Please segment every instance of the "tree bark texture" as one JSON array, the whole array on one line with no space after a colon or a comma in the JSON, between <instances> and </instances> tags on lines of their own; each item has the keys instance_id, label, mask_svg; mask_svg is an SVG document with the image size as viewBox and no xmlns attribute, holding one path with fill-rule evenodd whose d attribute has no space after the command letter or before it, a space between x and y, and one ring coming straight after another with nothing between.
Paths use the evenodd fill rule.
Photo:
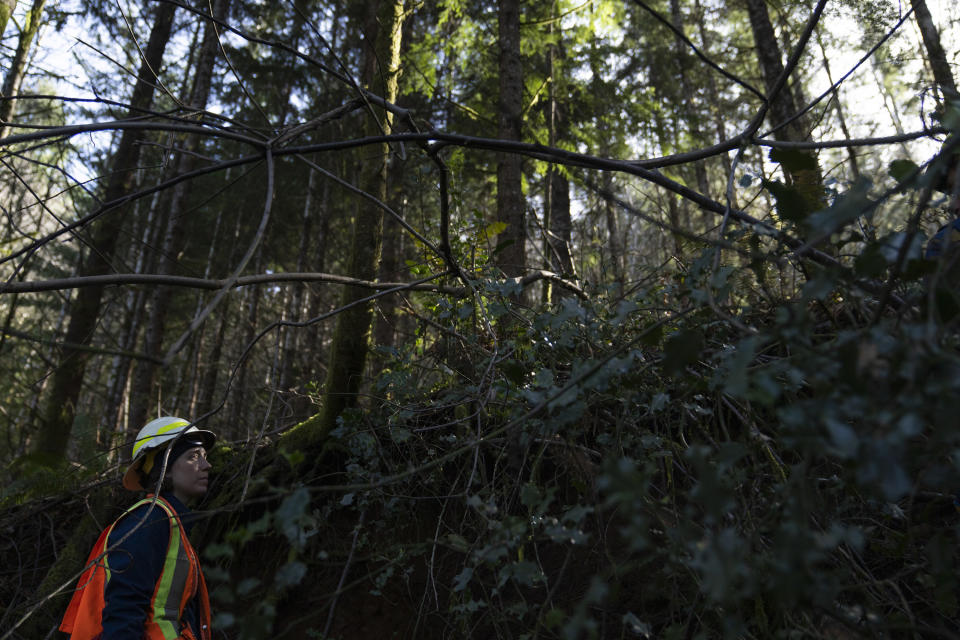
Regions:
<instances>
[{"instance_id":1,"label":"tree bark texture","mask_svg":"<svg viewBox=\"0 0 960 640\"><path fill-rule=\"evenodd\" d=\"M568 277L575 275L570 248L572 229L568 178L554 165L548 165L546 177L545 214L546 241L544 247L550 269ZM566 94L564 86L566 51L562 43L562 32L561 28L561 43L550 43L547 56L548 94L548 145L553 146L569 139L568 113L566 103L558 99L558 94ZM556 300L569 294L567 290L547 285L548 299ZM550 34L554 34L554 22L560 22L560 9L557 1L552 2L552 18L549 28Z\"/></svg>"},{"instance_id":2,"label":"tree bark texture","mask_svg":"<svg viewBox=\"0 0 960 640\"><path fill-rule=\"evenodd\" d=\"M925 0L910 0L926 51L928 60L933 72L935 81L939 87L942 94L948 98L957 98L958 96L956 84L945 52L942 46L938 32L935 26L930 12Z\"/></svg>"},{"instance_id":3,"label":"tree bark texture","mask_svg":"<svg viewBox=\"0 0 960 640\"><path fill-rule=\"evenodd\" d=\"M18 94L26 71L28 56L31 46L40 26L45 0L35 0L27 13L14 55L6 74L0 94L6 100L0 100L0 138L5 137L10 129L8 125L15 110L16 102L14 96ZM2 15L0 15L0 22L5 22Z\"/></svg>"},{"instance_id":4,"label":"tree bark texture","mask_svg":"<svg viewBox=\"0 0 960 640\"><path fill-rule=\"evenodd\" d=\"M262 292L259 287L250 287L245 293L245 299L237 313L240 322L243 327L241 340L234 345L235 351L230 357L230 362L237 362L246 346L251 343L257 332L257 321L261 301L263 297ZM227 422L235 428L238 433L243 433L243 427L250 424L246 417L247 405L246 398L253 392L246 387L250 366L241 366L238 371L229 392L229 413ZM259 272L262 264L262 250L258 249L253 259L254 270ZM249 438L250 434L248 429L245 435Z\"/></svg>"},{"instance_id":5,"label":"tree bark texture","mask_svg":"<svg viewBox=\"0 0 960 640\"><path fill-rule=\"evenodd\" d=\"M570 250L572 230L572 224L570 211L569 180L560 172L555 169L550 172L551 207L550 226L550 238L552 267L554 271L567 277L575 276L575 271ZM564 296L569 294L560 291L567 291L560 288L557 293Z\"/></svg>"},{"instance_id":6,"label":"tree bark texture","mask_svg":"<svg viewBox=\"0 0 960 640\"><path fill-rule=\"evenodd\" d=\"M520 52L520 9L518 0L498 0L499 89L498 110L498 135L502 140L521 141L523 80ZM521 155L502 153L498 156L497 177L497 220L508 225L500 237L500 243L510 243L497 255L497 263L507 277L522 276L525 270L525 204L522 192L522 164Z\"/></svg>"},{"instance_id":7,"label":"tree bark texture","mask_svg":"<svg viewBox=\"0 0 960 640\"><path fill-rule=\"evenodd\" d=\"M49 462L56 462L64 457L69 440L89 353L66 345L61 351L34 451ZM130 118L139 115L142 109L148 109L152 103L156 78L153 69L160 69L165 49L170 37L176 6L171 4L161 3L156 5L152 28L131 100ZM102 199L109 202L122 197L133 188L144 133L140 130L126 129L122 134L109 171L110 177ZM79 272L82 277L109 273L123 221L122 211L111 211L95 223L90 238L91 251L87 255ZM70 319L64 341L71 344L88 345L97 324L104 287L94 286L80 289L70 307Z\"/></svg>"},{"instance_id":8,"label":"tree bark texture","mask_svg":"<svg viewBox=\"0 0 960 640\"><path fill-rule=\"evenodd\" d=\"M772 93L777 81L784 71L781 52L770 18L765 0L745 0L759 63L768 95ZM797 118L785 126L779 126L794 117L800 110L793 90L788 80L770 102L768 121L773 126L778 128L773 134L777 141L805 141L811 138L804 118ZM812 169L799 169L782 166L788 182L803 196L808 210L821 209L825 204L822 173L815 152L806 152L816 167Z\"/></svg>"},{"instance_id":9,"label":"tree bark texture","mask_svg":"<svg viewBox=\"0 0 960 640\"><path fill-rule=\"evenodd\" d=\"M625 253L625 238L620 234L616 211L612 201L608 198L604 198L604 211L608 240L608 247L610 255L610 264L614 279L618 286L618 293L622 295L625 279L624 275ZM606 193L613 193L613 177L611 172L604 172L601 177L603 188Z\"/></svg>"},{"instance_id":10,"label":"tree bark texture","mask_svg":"<svg viewBox=\"0 0 960 640\"><path fill-rule=\"evenodd\" d=\"M329 361L321 410L315 424L319 431L307 430L309 439L321 439L336 426L337 419L344 409L355 405L368 353L374 306L368 302L354 306L338 315L330 349ZM393 103L396 97L398 86L403 14L403 0L382 0L377 9L377 28L372 62L366 66L370 75L364 80L374 93ZM383 210L365 200L358 203L355 222L353 226L347 272L350 276L370 280L376 277L382 249ZM365 191L385 202L387 192L387 170L391 150L388 144L381 144L376 154L365 159L361 180ZM392 129L392 113L375 107L374 114L379 121L379 126L368 118L369 133L379 132L380 126L389 133ZM369 295L368 291L354 287L345 287L339 304L343 307Z\"/></svg>"}]
</instances>

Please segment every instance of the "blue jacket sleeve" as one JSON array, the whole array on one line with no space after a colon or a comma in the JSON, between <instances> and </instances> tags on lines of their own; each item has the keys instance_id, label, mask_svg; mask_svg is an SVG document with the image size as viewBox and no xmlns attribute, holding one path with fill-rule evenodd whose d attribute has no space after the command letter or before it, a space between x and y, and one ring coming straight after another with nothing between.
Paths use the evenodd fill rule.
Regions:
<instances>
[{"instance_id":1,"label":"blue jacket sleeve","mask_svg":"<svg viewBox=\"0 0 960 640\"><path fill-rule=\"evenodd\" d=\"M155 505L144 522L140 524L150 505L143 505L123 517L115 526L108 539L108 550L130 532L130 536L109 553L107 558L110 574L105 591L105 605L102 617L102 640L140 640L144 635L145 623L155 587L161 573L168 544L170 527L165 512Z\"/></svg>"}]
</instances>

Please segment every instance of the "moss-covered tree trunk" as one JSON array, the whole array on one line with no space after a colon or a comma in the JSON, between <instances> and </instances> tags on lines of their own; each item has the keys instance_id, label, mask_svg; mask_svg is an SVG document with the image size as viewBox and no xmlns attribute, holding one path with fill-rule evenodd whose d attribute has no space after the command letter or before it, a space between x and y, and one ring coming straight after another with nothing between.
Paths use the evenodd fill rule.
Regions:
<instances>
[{"instance_id":1,"label":"moss-covered tree trunk","mask_svg":"<svg viewBox=\"0 0 960 640\"><path fill-rule=\"evenodd\" d=\"M338 315L330 350L328 370L320 413L300 430L310 440L320 440L335 427L337 419L344 409L355 405L368 353L373 315L373 303L367 302L351 307ZM373 57L365 67L365 82L372 92L391 102L395 101L398 87L403 11L403 0L382 0L377 7ZM358 203L351 239L347 270L349 276L365 280L375 280L381 255L383 222L383 212L380 207L365 200ZM364 161L361 179L365 191L384 202L387 192L387 172L391 149L387 143L373 148ZM383 131L392 132L393 115L388 111L372 105L373 112L367 122L367 133L372 135ZM340 300L340 306L350 305L369 295L369 290L346 286Z\"/></svg>"},{"instance_id":2,"label":"moss-covered tree trunk","mask_svg":"<svg viewBox=\"0 0 960 640\"><path fill-rule=\"evenodd\" d=\"M776 85L785 69L779 44L774 31L765 0L747 0L746 4L760 68L768 96L772 95ZM810 132L805 118L797 116L801 108L789 81L770 100L768 121L774 129L773 136L778 141L810 141ZM825 207L825 196L822 173L816 154L811 151L802 153L808 156L808 162L783 164L783 169L787 182L801 194L809 211Z\"/></svg>"},{"instance_id":3,"label":"moss-covered tree trunk","mask_svg":"<svg viewBox=\"0 0 960 640\"><path fill-rule=\"evenodd\" d=\"M10 122L16 105L16 101L13 96L18 95L26 71L29 51L40 26L45 0L35 0L26 16L12 61L6 73L0 95L6 99L0 101L0 139L8 135L9 127L6 123ZM5 24L6 20L3 15L3 9L0 7L0 25ZM0 34L4 27L0 26Z\"/></svg>"},{"instance_id":4,"label":"moss-covered tree trunk","mask_svg":"<svg viewBox=\"0 0 960 640\"><path fill-rule=\"evenodd\" d=\"M397 281L402 279L405 268L403 257L405 233L396 223L391 224L388 218L384 236L380 272L381 279L388 281ZM378 300L378 312L374 331L375 343L379 346L394 347L396 339L396 326L398 319L398 296L388 296ZM404 215L402 182L405 168L401 163L393 163L389 170L387 202L394 211Z\"/></svg>"}]
</instances>

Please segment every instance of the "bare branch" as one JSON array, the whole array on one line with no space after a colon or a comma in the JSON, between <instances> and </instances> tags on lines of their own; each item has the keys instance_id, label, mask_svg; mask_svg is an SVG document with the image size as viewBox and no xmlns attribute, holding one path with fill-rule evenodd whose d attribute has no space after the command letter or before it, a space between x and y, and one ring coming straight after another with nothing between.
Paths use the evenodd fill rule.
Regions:
<instances>
[{"instance_id":1,"label":"bare branch","mask_svg":"<svg viewBox=\"0 0 960 640\"><path fill-rule=\"evenodd\" d=\"M267 179L266 192L266 197L261 218L260 224L249 247L225 285L217 293L214 298L193 320L188 328L168 350L164 357L164 364L169 364L173 357L183 346L190 335L198 328L213 309L217 307L224 296L232 287L234 283L239 277L262 242L271 215L274 199L275 173L275 162L269 145L266 150Z\"/></svg>"},{"instance_id":2,"label":"bare branch","mask_svg":"<svg viewBox=\"0 0 960 640\"><path fill-rule=\"evenodd\" d=\"M912 7L899 20L873 47L836 82L819 96L812 101L800 111L789 119L783 122L778 124L769 130L763 133L760 137L766 137L778 130L788 125L808 112L826 97L831 94L866 61L891 37L896 33L903 24L913 13Z\"/></svg>"},{"instance_id":3,"label":"bare branch","mask_svg":"<svg viewBox=\"0 0 960 640\"><path fill-rule=\"evenodd\" d=\"M127 203L163 190L178 183L235 166L239 166L262 160L260 155L243 157L227 161L191 172L177 176L148 188L134 192L126 196L102 204L95 210L89 214L39 239L29 245L0 258L0 265L24 255L37 251L40 247L77 228L85 226L106 213Z\"/></svg>"},{"instance_id":4,"label":"bare branch","mask_svg":"<svg viewBox=\"0 0 960 640\"><path fill-rule=\"evenodd\" d=\"M942 127L933 127L919 131L896 135L879 137L841 140L836 140L815 142L763 140L757 139L753 141L757 146L791 149L819 149L864 146L873 146L904 142L948 133L948 130Z\"/></svg>"},{"instance_id":5,"label":"bare branch","mask_svg":"<svg viewBox=\"0 0 960 640\"><path fill-rule=\"evenodd\" d=\"M262 285L275 285L287 283L324 283L353 286L374 290L385 290L400 287L415 290L440 292L458 296L462 292L461 288L439 288L433 285L412 285L408 283L367 281L335 274L306 272L302 273L285 273L261 274L233 278L215 279L169 275L130 273L34 281L14 282L0 284L0 294L17 293L28 293L72 289L93 286L145 285L156 286L161 285L204 290L217 290Z\"/></svg>"},{"instance_id":6,"label":"bare branch","mask_svg":"<svg viewBox=\"0 0 960 640\"><path fill-rule=\"evenodd\" d=\"M375 291L408 290L430 292L459 297L467 297L473 294L469 288L427 284L416 282L412 283L368 281L335 274L310 272L261 274L233 278L215 279L168 275L129 273L32 281L0 283L0 294L32 293L73 289L94 286L128 286L135 285L166 286L215 291L249 286L276 285L291 283L324 283L358 287ZM579 286L550 271L538 270L512 280L525 287L539 280L551 280L585 298L585 294Z\"/></svg>"},{"instance_id":7,"label":"bare branch","mask_svg":"<svg viewBox=\"0 0 960 640\"><path fill-rule=\"evenodd\" d=\"M169 131L211 136L232 140L262 149L266 145L265 141L242 135L228 130L204 126L151 121L139 120L117 120L77 125L50 127L29 133L14 135L0 139L0 148L24 142L55 137L62 137L66 138L85 133L132 129L136 129L148 131Z\"/></svg>"}]
</instances>

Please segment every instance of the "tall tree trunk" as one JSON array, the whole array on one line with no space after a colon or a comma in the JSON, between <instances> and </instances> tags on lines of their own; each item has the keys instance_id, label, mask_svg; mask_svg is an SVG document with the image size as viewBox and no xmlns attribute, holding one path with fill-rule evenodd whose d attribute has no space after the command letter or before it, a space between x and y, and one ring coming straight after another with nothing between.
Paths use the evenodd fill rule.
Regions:
<instances>
[{"instance_id":1,"label":"tall tree trunk","mask_svg":"<svg viewBox=\"0 0 960 640\"><path fill-rule=\"evenodd\" d=\"M546 71L546 81L548 94L546 120L548 135L548 146L556 147L556 112L557 108L556 93L556 85L557 79L555 71L556 61L556 47L553 41L554 27L557 20L557 2L553 0L551 4L551 11L548 26L549 42L547 46ZM544 182L543 205L543 252L546 263L545 268L551 269L555 261L552 254L552 244L550 235L553 201L553 184L552 175L555 169L552 164L548 164ZM552 285L550 281L544 281L542 298L545 303L550 301L554 294Z\"/></svg>"},{"instance_id":2,"label":"tall tree trunk","mask_svg":"<svg viewBox=\"0 0 960 640\"><path fill-rule=\"evenodd\" d=\"M296 270L302 272L307 270L313 223L316 214L314 192L316 188L317 172L311 169L309 173L301 223L301 235ZM281 391L288 391L294 384L297 344L301 329L285 327L282 342L282 354L278 386ZM290 321L299 321L302 312L304 293L307 285L297 285L291 295L283 318Z\"/></svg>"},{"instance_id":3,"label":"tall tree trunk","mask_svg":"<svg viewBox=\"0 0 960 640\"><path fill-rule=\"evenodd\" d=\"M327 247L329 235L331 212L330 203L331 181L323 180L316 212L319 225L314 238L315 245L313 255L309 264L311 270L323 273L326 269ZM317 323L307 329L309 338L304 340L301 352L297 354L300 368L312 380L318 380L321 376L318 367L318 363L324 362L325 332L326 323ZM325 297L321 295L321 289L312 288L307 291L306 314L307 319L319 317Z\"/></svg>"},{"instance_id":4,"label":"tall tree trunk","mask_svg":"<svg viewBox=\"0 0 960 640\"><path fill-rule=\"evenodd\" d=\"M520 48L520 15L519 0L498 0L499 86L498 113L498 135L502 140L521 141L523 82ZM522 192L522 164L520 155L512 153L499 153L497 173L497 220L508 225L501 236L501 243L511 243L498 254L498 264L506 276L513 277L523 275L525 268L525 204Z\"/></svg>"},{"instance_id":5,"label":"tall tree trunk","mask_svg":"<svg viewBox=\"0 0 960 640\"><path fill-rule=\"evenodd\" d=\"M186 211L191 190L191 182L180 182L171 189L169 205L163 208L167 211L167 223L162 245L158 274L172 274L177 266L177 256L181 253L185 240L187 218ZM204 26L204 35L196 65L193 82L186 104L192 109L202 113L206 108L209 98L212 76L220 44L215 23L209 20ZM148 318L143 353L159 358L162 354L167 315L176 289L169 286L158 286L151 292L149 306L151 310ZM131 397L130 420L130 429L138 429L147 422L157 366L154 362L139 360L135 366ZM187 136L183 143L184 151L177 156L175 175L183 175L194 170L199 159L195 153L200 143L200 137L194 133ZM213 17L223 20L229 10L230 0L216 0L213 4Z\"/></svg>"},{"instance_id":6,"label":"tall tree trunk","mask_svg":"<svg viewBox=\"0 0 960 640\"><path fill-rule=\"evenodd\" d=\"M52 385L36 443L35 452L52 463L63 459L69 440L89 353L69 346L64 346L53 378ZM153 25L130 102L129 117L135 117L152 105L156 77L153 70L161 68L163 55L171 33L176 5L161 3L155 6ZM134 183L144 131L126 128L121 135L118 147L111 162L108 181L103 200L109 202L119 198L131 190ZM109 273L124 216L115 210L107 217L95 223L90 243L95 249L89 252L79 272L82 277ZM91 286L79 289L70 309L70 320L64 341L71 344L86 345L90 343L99 315L104 286Z\"/></svg>"},{"instance_id":7,"label":"tall tree trunk","mask_svg":"<svg viewBox=\"0 0 960 640\"><path fill-rule=\"evenodd\" d=\"M18 306L19 294L10 294L4 298L4 302L9 305L6 317L0 330L0 358L3 358L3 352L9 332L13 327L13 323L16 317L16 311ZM21 211L27 196L27 190L21 190L14 207L12 211ZM23 267L17 276L17 281L25 281L26 277L31 269L33 263L28 262ZM14 225L12 216L7 216L7 237L12 237ZM40 232L41 226L40 219L38 218L36 232ZM49 193L45 197L49 197Z\"/></svg>"},{"instance_id":8,"label":"tall tree trunk","mask_svg":"<svg viewBox=\"0 0 960 640\"><path fill-rule=\"evenodd\" d=\"M19 94L20 89L27 65L28 56L31 45L40 27L45 0L35 0L27 13L14 55L0 91L0 97L7 98L0 101L0 138L4 138L10 129L8 125L14 112L16 100L13 96ZM0 15L0 22L5 22L2 15ZM2 34L2 27L0 27L0 34Z\"/></svg>"},{"instance_id":9,"label":"tall tree trunk","mask_svg":"<svg viewBox=\"0 0 960 640\"><path fill-rule=\"evenodd\" d=\"M327 262L327 247L331 215L330 206L330 180L324 180L318 209L320 226L316 233L314 254L309 264L312 271L324 272ZM322 298L317 291L311 289L308 297L307 310L307 318L317 317L320 313ZM323 341L318 338L315 342L319 344Z\"/></svg>"},{"instance_id":10,"label":"tall tree trunk","mask_svg":"<svg viewBox=\"0 0 960 640\"><path fill-rule=\"evenodd\" d=\"M237 305L237 317L242 311L242 298L248 294L253 295L257 292L257 287L250 287L247 292L241 292L236 296L231 296L225 299L219 310L221 314L220 323L211 353L205 359L205 370L197 401L197 411L192 415L202 415L211 410L214 404L220 369L220 362L228 329L234 316L233 309L235 300L240 299L241 304ZM229 263L233 264L238 255L240 231L243 215L234 215L234 227L228 239L228 246L232 247ZM230 184L229 170L225 178L225 183ZM241 375L246 370L245 365L241 370ZM198 307L202 304L202 300L198 300ZM244 348L247 342L238 346ZM210 272L206 272L204 277L208 277ZM239 351L235 357L240 356ZM208 263L212 262L211 258Z\"/></svg>"},{"instance_id":11,"label":"tall tree trunk","mask_svg":"<svg viewBox=\"0 0 960 640\"><path fill-rule=\"evenodd\" d=\"M560 172L555 169L550 172L551 207L550 224L550 237L552 265L553 270L567 277L576 276L570 249L572 234L572 223L570 209L569 180Z\"/></svg>"},{"instance_id":12,"label":"tall tree trunk","mask_svg":"<svg viewBox=\"0 0 960 640\"><path fill-rule=\"evenodd\" d=\"M958 98L957 87L947 58L941 43L940 38L925 0L910 0L926 51L928 61L934 74L934 78L943 96L947 98Z\"/></svg>"},{"instance_id":13,"label":"tall tree trunk","mask_svg":"<svg viewBox=\"0 0 960 640\"><path fill-rule=\"evenodd\" d=\"M611 268L614 275L615 282L620 283L618 295L622 295L623 291L622 285L625 281L623 266L625 262L625 246L624 237L618 229L617 213L613 203L609 197L603 196L603 211L605 224L607 231L607 246L609 251ZM602 78L604 62L596 39L592 39L590 45L589 61L592 79L591 85L594 95L603 95ZM612 194L614 185L612 172L604 171L600 177L602 190L608 194ZM610 157L609 142L601 142L600 153L601 157ZM599 225L589 225L590 234L595 232ZM597 9L592 3L590 9L591 14L596 13ZM596 17L590 17L592 22Z\"/></svg>"},{"instance_id":14,"label":"tall tree trunk","mask_svg":"<svg viewBox=\"0 0 960 640\"><path fill-rule=\"evenodd\" d=\"M374 306L368 302L354 306L338 315L331 346L321 411L303 432L308 439L321 439L334 428L338 417L344 409L355 405L368 353ZM367 61L365 81L372 91L389 102L395 102L398 86L404 0L381 0L376 10L376 28L372 58ZM379 207L364 200L358 203L355 222L353 226L347 272L349 276L370 281L376 277L382 246L383 212ZM384 201L387 193L387 174L390 149L389 144L381 144L375 156L366 159L361 179L365 191ZM340 302L342 307L370 295L368 290L345 286ZM392 132L393 115L388 111L377 108L373 111L385 131ZM369 133L379 132L379 127L368 119Z\"/></svg>"},{"instance_id":15,"label":"tall tree trunk","mask_svg":"<svg viewBox=\"0 0 960 640\"><path fill-rule=\"evenodd\" d=\"M103 430L111 434L122 433L129 428L129 400L130 380L134 363L125 357L117 356L107 407L103 414ZM142 287L126 292L128 312L121 345L124 351L134 351L142 328L148 293ZM164 212L159 209L167 204L158 192L150 201L149 209L139 234L139 247L157 247L161 236L164 217ZM134 265L134 273L151 273L155 268L157 257L155 251L138 251ZM134 204L135 219L140 219L139 210L142 200ZM113 437L101 439L104 444L109 445ZM167 144L173 146L172 137Z\"/></svg>"},{"instance_id":16,"label":"tall tree trunk","mask_svg":"<svg viewBox=\"0 0 960 640\"><path fill-rule=\"evenodd\" d=\"M401 273L404 243L406 236L404 231L397 224L387 225L384 237L380 272L382 280L395 281L402 279ZM380 346L392 347L395 343L395 327L397 319L397 295L391 295L378 300L378 311L375 332L375 343ZM404 208L402 198L402 182L405 169L403 163L393 162L389 170L388 203L394 211L404 216Z\"/></svg>"},{"instance_id":17,"label":"tall tree trunk","mask_svg":"<svg viewBox=\"0 0 960 640\"><path fill-rule=\"evenodd\" d=\"M196 361L191 389L188 414L192 416L202 415L197 409L206 375L207 367L218 367L220 343L214 344L214 351L217 357L207 357L204 335L207 327L201 325L196 341L195 357ZM209 279L213 271L214 260L220 244L222 223L224 216L224 207L218 207L216 218L204 266L203 279ZM204 296L197 296L193 317L198 317L204 306ZM224 174L225 182L229 184L231 171L228 169ZM225 300L220 313L227 314L227 300ZM223 334L218 334L221 339Z\"/></svg>"},{"instance_id":18,"label":"tall tree trunk","mask_svg":"<svg viewBox=\"0 0 960 640\"><path fill-rule=\"evenodd\" d=\"M575 275L575 271L570 250L572 235L572 224L570 208L569 180L556 166L550 165L547 176L549 187L549 216L548 233L551 264L553 270L568 277ZM569 138L569 127L566 106L556 99L555 82L551 82L550 106L552 126L555 136L552 146ZM562 46L552 47L557 60L562 62L566 57ZM555 73L554 63L551 63L554 80L563 75ZM565 295L558 290L557 295Z\"/></svg>"},{"instance_id":19,"label":"tall tree trunk","mask_svg":"<svg viewBox=\"0 0 960 640\"><path fill-rule=\"evenodd\" d=\"M572 229L570 209L569 179L552 163L548 168L546 178L547 186L545 196L545 223L546 235L545 250L551 270L569 277L575 275L570 248ZM551 147L570 138L566 104L557 99L558 93L564 93L563 79L567 76L559 67L565 70L566 51L562 43L562 26L559 3L553 0L549 31L553 35L555 22L560 24L560 45L551 41L548 52L548 142ZM550 294L546 299L555 299L567 295L567 291L561 288L545 287Z\"/></svg>"},{"instance_id":20,"label":"tall tree trunk","mask_svg":"<svg viewBox=\"0 0 960 640\"><path fill-rule=\"evenodd\" d=\"M747 8L759 62L767 93L771 94L777 81L784 71L782 54L772 25L765 0L746 0ZM800 110L791 84L788 80L770 103L768 123L778 128L773 134L775 139L782 141L800 141L809 140L810 136L805 123L805 118L798 118L785 126L779 126L794 117ZM815 152L803 152L810 160L814 168L799 168L783 165L783 170L788 182L802 195L808 210L820 209L825 205L825 195L822 174Z\"/></svg>"},{"instance_id":21,"label":"tall tree trunk","mask_svg":"<svg viewBox=\"0 0 960 640\"><path fill-rule=\"evenodd\" d=\"M604 211L610 257L610 263L615 281L618 285L618 295L622 295L625 281L624 273L625 255L625 247L624 238L618 229L617 213L613 203L610 198L604 198ZM603 191L612 195L614 186L612 172L603 172L601 178Z\"/></svg>"}]
</instances>

